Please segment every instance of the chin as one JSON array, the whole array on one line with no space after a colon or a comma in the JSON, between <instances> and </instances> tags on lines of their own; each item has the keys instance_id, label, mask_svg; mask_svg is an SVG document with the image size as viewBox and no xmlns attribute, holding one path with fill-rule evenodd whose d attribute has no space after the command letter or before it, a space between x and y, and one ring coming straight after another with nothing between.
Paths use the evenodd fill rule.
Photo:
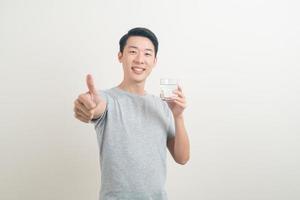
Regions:
<instances>
[{"instance_id":1,"label":"chin","mask_svg":"<svg viewBox=\"0 0 300 200\"><path fill-rule=\"evenodd\" d=\"M133 81L137 83L142 83L146 81L146 79L134 79Z\"/></svg>"},{"instance_id":2,"label":"chin","mask_svg":"<svg viewBox=\"0 0 300 200\"><path fill-rule=\"evenodd\" d=\"M138 77L133 77L131 78L132 82L141 83L146 81L146 78L144 77L136 78Z\"/></svg>"},{"instance_id":3,"label":"chin","mask_svg":"<svg viewBox=\"0 0 300 200\"><path fill-rule=\"evenodd\" d=\"M147 77L148 76L137 76L133 75L132 77L131 75L131 80L135 82L142 82L146 81Z\"/></svg>"}]
</instances>

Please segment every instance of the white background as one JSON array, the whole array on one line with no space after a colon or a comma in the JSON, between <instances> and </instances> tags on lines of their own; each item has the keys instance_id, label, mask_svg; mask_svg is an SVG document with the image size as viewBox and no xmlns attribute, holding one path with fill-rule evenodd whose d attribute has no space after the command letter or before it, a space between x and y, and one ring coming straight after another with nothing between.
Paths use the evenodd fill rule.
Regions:
<instances>
[{"instance_id":1,"label":"white background","mask_svg":"<svg viewBox=\"0 0 300 200\"><path fill-rule=\"evenodd\" d=\"M138 26L148 27L156 33L160 42L157 65L147 82L146 91L159 95L159 77L173 77L180 78L184 92L187 97L188 107L185 112L185 120L191 143L191 160L187 165L181 166L175 163L169 154L167 188L170 200L300 200L300 103L300 2L295 0L257 0L249 1L234 0L170 1L164 0L154 1L128 0L124 1L108 0L103 1L89 0L82 1L72 0L0 0L0 99L0 200L97 200L100 184L100 178L97 141L92 124L79 123L73 116L73 102L79 94L86 91L85 78L87 73L93 74L98 89L106 89L118 85L123 77L122 66L117 62L118 41L129 29Z\"/></svg>"}]
</instances>

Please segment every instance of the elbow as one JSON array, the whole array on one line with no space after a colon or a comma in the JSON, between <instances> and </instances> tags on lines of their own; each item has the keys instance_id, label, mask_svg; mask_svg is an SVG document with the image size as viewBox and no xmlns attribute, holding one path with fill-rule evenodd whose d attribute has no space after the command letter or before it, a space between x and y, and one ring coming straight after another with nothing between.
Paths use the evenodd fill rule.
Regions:
<instances>
[{"instance_id":1,"label":"elbow","mask_svg":"<svg viewBox=\"0 0 300 200\"><path fill-rule=\"evenodd\" d=\"M185 158L176 160L177 163L181 165L183 165L187 164L188 160L189 162L189 157Z\"/></svg>"}]
</instances>

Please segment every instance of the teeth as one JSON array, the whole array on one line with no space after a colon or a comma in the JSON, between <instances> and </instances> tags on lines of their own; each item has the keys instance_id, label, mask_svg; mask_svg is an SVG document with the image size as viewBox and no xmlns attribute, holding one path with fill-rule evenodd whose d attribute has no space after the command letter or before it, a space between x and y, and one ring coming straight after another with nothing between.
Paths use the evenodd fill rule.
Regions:
<instances>
[{"instance_id":1,"label":"teeth","mask_svg":"<svg viewBox=\"0 0 300 200\"><path fill-rule=\"evenodd\" d=\"M134 68L131 68L135 71L141 72L145 70L141 68L132 67Z\"/></svg>"}]
</instances>

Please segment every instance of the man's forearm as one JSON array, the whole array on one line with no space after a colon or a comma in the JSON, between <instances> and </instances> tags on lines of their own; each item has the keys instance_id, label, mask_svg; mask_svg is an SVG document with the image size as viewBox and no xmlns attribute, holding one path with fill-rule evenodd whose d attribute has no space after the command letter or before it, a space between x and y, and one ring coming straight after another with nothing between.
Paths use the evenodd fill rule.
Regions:
<instances>
[{"instance_id":1,"label":"man's forearm","mask_svg":"<svg viewBox=\"0 0 300 200\"><path fill-rule=\"evenodd\" d=\"M183 116L179 116L179 117L174 118L175 122L175 136L174 151L174 155L177 161L178 161L182 164L184 164L188 161L190 156L190 152L189 139L185 128Z\"/></svg>"}]
</instances>

